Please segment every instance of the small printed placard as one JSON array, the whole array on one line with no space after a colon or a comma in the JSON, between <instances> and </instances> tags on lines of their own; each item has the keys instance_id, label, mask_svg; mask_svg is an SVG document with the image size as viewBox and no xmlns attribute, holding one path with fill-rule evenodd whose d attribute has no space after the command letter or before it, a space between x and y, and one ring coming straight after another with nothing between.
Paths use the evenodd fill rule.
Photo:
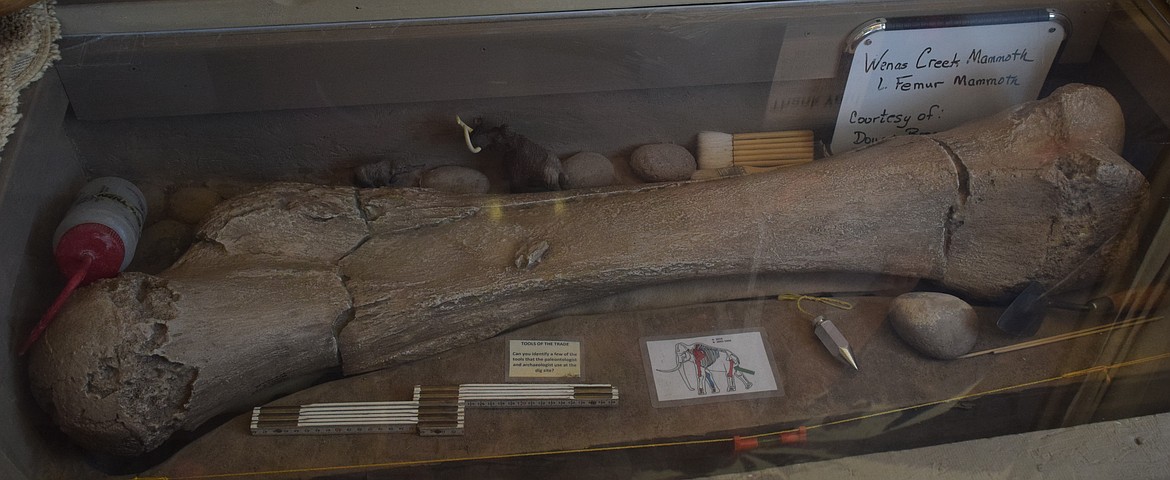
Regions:
<instances>
[{"instance_id":1,"label":"small printed placard","mask_svg":"<svg viewBox=\"0 0 1170 480\"><path fill-rule=\"evenodd\" d=\"M509 340L509 362L508 377L515 378L575 378L581 376L580 355L580 342L576 341L554 340Z\"/></svg>"},{"instance_id":2,"label":"small printed placard","mask_svg":"<svg viewBox=\"0 0 1170 480\"><path fill-rule=\"evenodd\" d=\"M777 379L763 332L758 330L728 331L695 336L642 339L652 385L652 403L656 406L714 401L782 395L784 390Z\"/></svg>"}]
</instances>

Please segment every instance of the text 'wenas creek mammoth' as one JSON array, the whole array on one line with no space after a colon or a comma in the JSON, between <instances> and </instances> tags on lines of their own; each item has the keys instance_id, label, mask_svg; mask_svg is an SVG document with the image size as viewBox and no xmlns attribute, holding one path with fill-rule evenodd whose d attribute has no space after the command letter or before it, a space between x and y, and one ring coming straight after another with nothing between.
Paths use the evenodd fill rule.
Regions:
<instances>
[{"instance_id":1,"label":"text 'wenas creek mammoth'","mask_svg":"<svg viewBox=\"0 0 1170 480\"><path fill-rule=\"evenodd\" d=\"M975 299L1006 299L1031 280L1050 286L1076 270L1090 280L1130 243L1127 225L1145 197L1144 177L1119 157L1124 122L1118 104L1102 89L1077 85L1059 88L1052 96L940 134L895 138L849 154L784 170L710 182L651 185L628 189L497 196L456 196L421 190L366 189L280 184L225 202L202 227L200 239L175 266L156 276L130 272L79 290L30 356L33 393L66 433L86 448L130 456L150 451L180 429L192 429L215 415L244 409L339 367L348 374L372 371L482 340L510 328L547 318L560 309L636 289L676 282L815 272L869 272L928 279Z\"/></svg>"}]
</instances>

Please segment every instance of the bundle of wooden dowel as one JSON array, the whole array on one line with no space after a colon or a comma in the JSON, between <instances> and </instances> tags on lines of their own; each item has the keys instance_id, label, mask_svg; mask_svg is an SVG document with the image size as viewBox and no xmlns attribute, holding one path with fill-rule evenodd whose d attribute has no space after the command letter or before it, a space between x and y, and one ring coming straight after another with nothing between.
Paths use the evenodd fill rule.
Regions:
<instances>
[{"instance_id":1,"label":"bundle of wooden dowel","mask_svg":"<svg viewBox=\"0 0 1170 480\"><path fill-rule=\"evenodd\" d=\"M297 406L254 407L250 429L253 435L306 435L374 433L417 433L422 436L446 436L463 434L465 408L549 408L572 407L609 407L618 405L618 390L607 384L466 384L449 386L415 386L413 401L321 403Z\"/></svg>"},{"instance_id":2,"label":"bundle of wooden dowel","mask_svg":"<svg viewBox=\"0 0 1170 480\"><path fill-rule=\"evenodd\" d=\"M731 134L708 131L700 132L698 136L698 169L692 178L696 180L754 173L811 162L814 157L813 132L809 130L793 130L788 131Z\"/></svg>"}]
</instances>

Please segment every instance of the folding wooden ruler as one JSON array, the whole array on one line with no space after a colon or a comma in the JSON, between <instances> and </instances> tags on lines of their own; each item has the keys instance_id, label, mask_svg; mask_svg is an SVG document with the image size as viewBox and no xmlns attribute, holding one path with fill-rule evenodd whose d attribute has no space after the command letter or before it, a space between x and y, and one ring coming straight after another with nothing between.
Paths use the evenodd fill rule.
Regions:
<instances>
[{"instance_id":1,"label":"folding wooden ruler","mask_svg":"<svg viewBox=\"0 0 1170 480\"><path fill-rule=\"evenodd\" d=\"M414 393L414 401L459 399L463 401L468 408L560 408L583 407L612 407L618 405L619 391L609 384L463 384L455 386L415 386Z\"/></svg>"},{"instance_id":2,"label":"folding wooden ruler","mask_svg":"<svg viewBox=\"0 0 1170 480\"><path fill-rule=\"evenodd\" d=\"M253 435L310 435L378 433L417 433L423 436L447 436L463 434L465 408L545 408L612 407L618 405L619 393L617 389L607 384L465 384L450 386L415 386L413 401L321 403L297 406L254 407L250 429Z\"/></svg>"},{"instance_id":3,"label":"folding wooden ruler","mask_svg":"<svg viewBox=\"0 0 1170 480\"><path fill-rule=\"evenodd\" d=\"M250 430L253 435L311 435L334 434L389 433L417 433L422 436L447 436L463 434L465 405L463 401L404 401L323 403L286 407L280 406L254 407Z\"/></svg>"}]
</instances>

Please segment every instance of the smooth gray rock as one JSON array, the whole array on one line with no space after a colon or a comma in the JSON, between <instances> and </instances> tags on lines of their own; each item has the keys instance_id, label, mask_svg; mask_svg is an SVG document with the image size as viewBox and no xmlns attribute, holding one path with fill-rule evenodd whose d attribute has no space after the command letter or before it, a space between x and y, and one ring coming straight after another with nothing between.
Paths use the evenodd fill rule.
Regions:
<instances>
[{"instance_id":1,"label":"smooth gray rock","mask_svg":"<svg viewBox=\"0 0 1170 480\"><path fill-rule=\"evenodd\" d=\"M462 194L486 194L491 184L485 174L473 169L459 166L442 166L429 170L423 174L420 181L421 187L433 189L449 193Z\"/></svg>"},{"instance_id":2,"label":"smooth gray rock","mask_svg":"<svg viewBox=\"0 0 1170 480\"><path fill-rule=\"evenodd\" d=\"M361 165L355 168L354 173L355 184L361 187L378 187L389 186L394 182L396 170L394 161L389 160L386 160L378 162Z\"/></svg>"},{"instance_id":3,"label":"smooth gray rock","mask_svg":"<svg viewBox=\"0 0 1170 480\"><path fill-rule=\"evenodd\" d=\"M600 154L591 152L582 152L574 155L562 162L562 166L567 183L564 187L570 189L602 187L612 185L615 180L615 173L613 165L608 158Z\"/></svg>"},{"instance_id":4,"label":"smooth gray rock","mask_svg":"<svg viewBox=\"0 0 1170 480\"><path fill-rule=\"evenodd\" d=\"M949 360L968 353L974 345L978 336L978 319L972 307L964 301L949 294L930 292L913 292L898 296L891 304L888 317L893 328L904 341L923 354L938 359Z\"/></svg>"},{"instance_id":5,"label":"smooth gray rock","mask_svg":"<svg viewBox=\"0 0 1170 480\"><path fill-rule=\"evenodd\" d=\"M647 182L663 182L688 180L698 167L693 155L686 149L678 145L665 143L639 146L630 156L630 167L638 177Z\"/></svg>"}]
</instances>

